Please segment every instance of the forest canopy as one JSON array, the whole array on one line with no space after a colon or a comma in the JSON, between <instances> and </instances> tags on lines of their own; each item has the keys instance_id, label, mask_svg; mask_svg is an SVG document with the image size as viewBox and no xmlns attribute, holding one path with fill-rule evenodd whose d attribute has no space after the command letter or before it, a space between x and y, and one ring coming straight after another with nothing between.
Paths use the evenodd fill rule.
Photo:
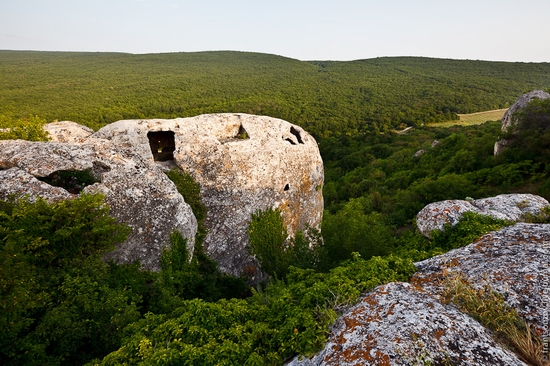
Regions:
<instances>
[{"instance_id":1,"label":"forest canopy","mask_svg":"<svg viewBox=\"0 0 550 366\"><path fill-rule=\"evenodd\" d=\"M266 115L283 119L303 127L317 138L362 132L386 132L392 129L458 119L457 113L469 113L508 107L523 92L550 87L550 63L515 63L404 57L389 57L346 62L328 61L300 61L273 55L230 51L139 55L115 53L93 53L0 51L0 116L14 119L36 115L49 121L70 120L96 129L104 125L121 119L186 117L205 113L236 112Z\"/></svg>"}]
</instances>

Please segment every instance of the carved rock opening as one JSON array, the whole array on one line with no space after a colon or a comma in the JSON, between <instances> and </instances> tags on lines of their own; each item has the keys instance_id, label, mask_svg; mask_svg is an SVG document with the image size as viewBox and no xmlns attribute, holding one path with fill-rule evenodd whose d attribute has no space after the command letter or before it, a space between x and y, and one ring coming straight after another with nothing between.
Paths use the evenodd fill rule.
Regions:
<instances>
[{"instance_id":1,"label":"carved rock opening","mask_svg":"<svg viewBox=\"0 0 550 366\"><path fill-rule=\"evenodd\" d=\"M291 133L296 137L299 144L304 144L303 140L302 140L300 132L293 127L291 127L290 130Z\"/></svg>"},{"instance_id":2,"label":"carved rock opening","mask_svg":"<svg viewBox=\"0 0 550 366\"><path fill-rule=\"evenodd\" d=\"M240 139L248 139L250 138L247 131L244 128L241 123L241 126L240 124L239 129L235 138Z\"/></svg>"},{"instance_id":3,"label":"carved rock opening","mask_svg":"<svg viewBox=\"0 0 550 366\"><path fill-rule=\"evenodd\" d=\"M172 131L157 131L155 132L148 132L147 137L148 137L150 146L154 161L165 161L174 160L175 142L175 133Z\"/></svg>"},{"instance_id":4,"label":"carved rock opening","mask_svg":"<svg viewBox=\"0 0 550 366\"><path fill-rule=\"evenodd\" d=\"M91 168L84 170L62 170L54 172L45 177L37 177L37 179L52 186L63 188L70 193L74 194L78 194L87 186L101 182L95 176Z\"/></svg>"}]
</instances>

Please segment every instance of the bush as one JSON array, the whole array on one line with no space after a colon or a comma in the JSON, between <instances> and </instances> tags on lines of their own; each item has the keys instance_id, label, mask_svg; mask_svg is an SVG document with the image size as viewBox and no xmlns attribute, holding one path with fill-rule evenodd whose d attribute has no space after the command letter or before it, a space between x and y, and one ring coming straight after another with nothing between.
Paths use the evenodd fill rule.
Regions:
<instances>
[{"instance_id":1,"label":"bush","mask_svg":"<svg viewBox=\"0 0 550 366\"><path fill-rule=\"evenodd\" d=\"M278 278L283 278L288 273L290 265L300 268L319 268L324 266L324 262L325 254L323 245L323 241L317 229L308 227L305 231L297 231L294 237L288 237L282 218L281 213L278 209L269 209L265 211L260 211L253 215L248 229L249 241L249 252L257 258L263 271L273 277Z\"/></svg>"},{"instance_id":2,"label":"bush","mask_svg":"<svg viewBox=\"0 0 550 366\"><path fill-rule=\"evenodd\" d=\"M101 195L82 195L76 199L52 204L40 199L34 202L24 199L3 202L0 206L0 310L0 364L8 365L80 364L118 348L123 327L139 318L137 304L141 298L129 289L115 289L105 284L109 276L108 266L101 261L101 254L126 238L129 230L109 216Z\"/></svg>"},{"instance_id":3,"label":"bush","mask_svg":"<svg viewBox=\"0 0 550 366\"><path fill-rule=\"evenodd\" d=\"M330 325L344 308L354 302L361 293L383 283L394 281L406 281L415 270L411 260L390 256L384 258L374 257L366 261L356 254L353 259L327 273L318 273L313 270L290 267L285 281L275 280L262 291L254 292L253 296L245 300L231 299L210 303L196 299L181 302L180 306L170 314L164 315L147 314L145 318L127 327L125 331L126 336L120 349L93 363L99 365L138 364L257 365L280 365L298 354L311 355L319 350L326 340Z\"/></svg>"},{"instance_id":4,"label":"bush","mask_svg":"<svg viewBox=\"0 0 550 366\"><path fill-rule=\"evenodd\" d=\"M495 231L512 224L514 222L494 218L490 216L483 215L473 212L465 212L459 222L459 223L453 226L447 223L442 231L436 230L431 232L433 246L448 250L462 247L471 243L475 240L488 232Z\"/></svg>"},{"instance_id":5,"label":"bush","mask_svg":"<svg viewBox=\"0 0 550 366\"><path fill-rule=\"evenodd\" d=\"M49 139L48 133L44 131L43 127L48 121L32 115L26 118L21 118L15 121L0 115L0 140L19 139L33 141L48 141Z\"/></svg>"}]
</instances>

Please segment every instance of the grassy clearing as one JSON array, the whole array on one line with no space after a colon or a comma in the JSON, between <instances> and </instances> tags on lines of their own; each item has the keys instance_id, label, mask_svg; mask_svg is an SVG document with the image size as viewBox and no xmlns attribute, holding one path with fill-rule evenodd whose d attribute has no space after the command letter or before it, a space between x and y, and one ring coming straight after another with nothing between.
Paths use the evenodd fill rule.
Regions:
<instances>
[{"instance_id":1,"label":"grassy clearing","mask_svg":"<svg viewBox=\"0 0 550 366\"><path fill-rule=\"evenodd\" d=\"M486 122L487 121L494 121L502 119L503 116L507 109L496 109L498 110L493 110L475 113L469 114L458 114L461 120L456 120L439 123L431 123L427 126L442 127L450 127L456 125L478 125Z\"/></svg>"}]
</instances>

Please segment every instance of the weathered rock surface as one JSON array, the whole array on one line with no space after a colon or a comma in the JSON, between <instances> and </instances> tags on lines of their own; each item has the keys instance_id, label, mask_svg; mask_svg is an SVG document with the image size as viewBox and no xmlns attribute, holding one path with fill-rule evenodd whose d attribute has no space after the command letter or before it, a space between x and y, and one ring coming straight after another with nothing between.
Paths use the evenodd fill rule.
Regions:
<instances>
[{"instance_id":1,"label":"weathered rock surface","mask_svg":"<svg viewBox=\"0 0 550 366\"><path fill-rule=\"evenodd\" d=\"M220 270L233 275L247 275L258 281L261 275L257 270L257 263L247 252L248 238L246 232L252 213L276 207L281 210L286 227L290 235L308 226L317 227L321 222L323 206L322 192L323 176L323 165L316 142L309 134L299 127L282 120L268 117L243 114L215 114L169 120L133 120L116 122L99 130L93 137L108 139L121 146L129 147L148 160L169 158L184 171L190 173L201 186L201 196L208 209L206 224L209 232L204 244L206 253L219 264Z\"/></svg>"},{"instance_id":2,"label":"weathered rock surface","mask_svg":"<svg viewBox=\"0 0 550 366\"><path fill-rule=\"evenodd\" d=\"M59 122L54 122L44 125L44 129L49 135L51 141L56 142L77 143L82 142L88 137L95 132L91 129L74 122L68 121L63 121Z\"/></svg>"},{"instance_id":3,"label":"weathered rock surface","mask_svg":"<svg viewBox=\"0 0 550 366\"><path fill-rule=\"evenodd\" d=\"M133 229L127 241L119 245L116 250L106 255L106 259L111 259L119 263L130 263L139 260L144 269L159 270L159 259L162 248L168 246L170 233L178 229L187 240L189 249L192 253L197 226L197 222L190 208L178 192L175 186L157 166L135 154L132 150L119 147L106 140L88 139L84 143L76 144L14 140L0 141L0 198L4 198L10 194L26 194L31 198L42 197L52 202L76 197L76 192L70 193L65 187L55 187L41 180L64 171L86 171L92 175L97 182L78 189L86 193L99 192L105 194L105 201L110 207L112 215Z\"/></svg>"},{"instance_id":4,"label":"weathered rock surface","mask_svg":"<svg viewBox=\"0 0 550 366\"><path fill-rule=\"evenodd\" d=\"M465 212L475 212L480 214L494 217L498 219L510 220L515 222L522 221L526 214L537 215L546 207L550 204L547 200L539 196L528 194L504 194L494 197L486 198L475 200L469 202L464 200L449 200L431 203L424 207L417 215L417 227L423 235L429 237L432 230L443 230L445 224L456 225Z\"/></svg>"},{"instance_id":5,"label":"weathered rock surface","mask_svg":"<svg viewBox=\"0 0 550 366\"><path fill-rule=\"evenodd\" d=\"M517 223L512 226L486 234L468 246L416 263L417 271L409 283L392 283L378 287L370 293L364 294L359 303L347 310L334 324L324 349L310 359L297 357L287 365L294 366L333 365L406 365L429 364L478 365L525 365L517 356L496 343L493 334L469 316L443 301L446 280L459 277L480 290L488 288L502 295L506 303L517 310L520 316L534 326L538 336L543 337L548 328L547 308L549 299L548 286L550 275L550 224ZM478 201L474 207L479 210L489 210L500 204L508 206L519 198L504 195ZM520 211L501 209L497 213L508 218L521 217ZM453 207L457 213L462 210L462 201L457 201ZM526 209L527 204L522 201L521 209Z\"/></svg>"},{"instance_id":6,"label":"weathered rock surface","mask_svg":"<svg viewBox=\"0 0 550 366\"><path fill-rule=\"evenodd\" d=\"M493 339L491 333L472 318L460 312L453 306L442 304L428 294L407 283L391 283L379 287L364 296L359 303L348 310L334 325L325 348L311 359L294 359L289 365L295 366L318 365L410 365L423 364L484 365L525 365L514 354L498 345Z\"/></svg>"},{"instance_id":7,"label":"weathered rock surface","mask_svg":"<svg viewBox=\"0 0 550 366\"><path fill-rule=\"evenodd\" d=\"M550 94L544 91L540 90L535 90L528 93L523 94L505 113L502 119L502 124L501 129L505 132L509 130L513 126L517 125L518 121L514 116L515 113L523 109L534 99L541 99L541 100L550 98ZM494 155L497 155L507 146L508 142L507 140L501 140L496 142L494 148Z\"/></svg>"},{"instance_id":8,"label":"weathered rock surface","mask_svg":"<svg viewBox=\"0 0 550 366\"><path fill-rule=\"evenodd\" d=\"M479 288L489 285L493 290L503 295L507 304L515 308L522 317L536 326L539 332L548 327L547 318L545 323L544 313L547 309L548 301L548 284L550 277L550 224L533 224L519 223L495 232L488 233L468 246L450 251L442 255L431 258L415 264L419 270L410 281L438 298L443 292L442 279L453 274L460 274L470 283Z\"/></svg>"}]
</instances>

